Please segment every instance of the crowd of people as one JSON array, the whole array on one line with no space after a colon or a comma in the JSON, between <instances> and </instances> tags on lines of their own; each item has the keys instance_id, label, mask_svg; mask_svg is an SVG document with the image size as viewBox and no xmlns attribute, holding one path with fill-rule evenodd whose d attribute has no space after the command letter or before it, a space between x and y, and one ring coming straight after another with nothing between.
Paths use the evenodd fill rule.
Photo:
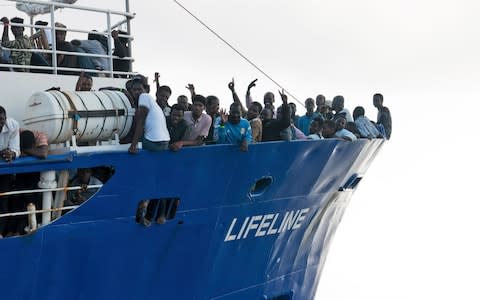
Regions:
<instances>
[{"instance_id":1,"label":"crowd of people","mask_svg":"<svg viewBox=\"0 0 480 300\"><path fill-rule=\"evenodd\" d=\"M282 91L278 91L282 104L275 110L275 96L271 91L264 94L263 104L252 100L251 89L256 86L256 79L247 86L245 107L236 92L233 79L228 85L233 99L228 112L220 107L219 97L212 95L206 97L196 93L194 85L189 83L186 87L189 91L192 104L188 104L188 97L184 95L178 96L176 104L170 106L168 102L172 92L169 86L159 84L158 72L155 76L156 88L156 100L151 96L147 78L137 74L126 83L126 90L136 111L133 133L125 142L130 143L129 153L137 153L137 142L142 142L144 149L155 151L171 150L176 152L185 146L216 144L234 144L239 146L242 151L247 151L249 144L269 141L335 138L353 141L359 138L390 138L392 127L392 119L388 108L383 105L383 97L380 93L373 96L373 104L378 109L377 122L372 122L365 115L365 109L360 106L355 107L352 115L344 104L344 96L335 96L332 101L327 101L323 95L318 95L315 100L309 98L305 100L306 113L302 116L296 115L296 105L288 102L288 96Z\"/></svg>"},{"instance_id":2,"label":"crowd of people","mask_svg":"<svg viewBox=\"0 0 480 300\"><path fill-rule=\"evenodd\" d=\"M224 109L220 109L220 99L213 95L206 97L196 93L194 85L189 83L186 87L190 93L192 104L188 104L188 97L184 95L178 96L176 104L170 106L168 101L172 93L171 88L165 85L159 85L159 74L155 72L156 100L150 94L150 88L146 76L136 75L126 82L125 92L136 109L134 125L130 137L123 141L130 144L129 153L136 155L138 142L142 142L143 149L151 151L177 151L186 146L196 146L214 144L229 144L238 146L240 151L247 152L250 144L271 141L305 139L318 140L328 138L335 138L352 141L362 138L390 138L392 123L389 109L383 105L383 95L374 94L373 102L378 111L377 122L372 122L366 117L364 108L360 106L355 108L353 117L344 105L344 96L337 96L330 102L322 95L316 96L316 102L310 97L305 102L306 114L300 117L296 115L296 105L288 102L288 97L284 91L279 91L282 104L275 110L275 96L271 91L264 94L263 104L252 100L251 89L256 86L256 79L249 83L246 94L246 109L236 93L234 79L228 84L233 100L228 113ZM136 218L138 223L149 227L152 221L147 216L152 207L150 200L144 200L139 205ZM84 79L80 78L77 87L83 86L82 81L89 80L87 86L91 86L91 78ZM163 216L159 223L165 222Z\"/></svg>"},{"instance_id":3,"label":"crowd of people","mask_svg":"<svg viewBox=\"0 0 480 300\"><path fill-rule=\"evenodd\" d=\"M305 100L306 113L302 116L297 115L296 105L289 101L285 91L278 91L282 103L275 109L275 93L269 92L264 93L263 104L252 99L251 91L256 85L256 78L248 85L245 95L245 106L237 94L234 79L227 85L233 99L228 111L220 108L220 99L215 95L205 96L197 93L194 84L186 85L189 95L179 95L175 104L169 105L172 89L166 85L160 85L160 79L157 72L155 76L156 89L155 98L150 95L150 87L145 76L135 75L126 82L124 91L135 110L134 123L128 135L120 143L129 144L128 152L135 155L138 151L138 145L141 141L143 149L151 151L178 151L184 147L217 144L235 144L245 153L251 144L271 141L314 140L335 138L352 141L362 138L390 138L392 130L392 120L389 109L383 105L383 97L380 93L373 96L373 104L378 110L376 123L365 116L365 108L356 106L352 114L345 106L344 96L335 96L331 102L322 95ZM0 157L7 163L21 156L33 156L44 160L48 155L48 140L44 133L20 128L18 122L8 117L6 110L0 106ZM57 54L58 67L103 70L109 69L109 59L103 58L76 56L74 52L106 55L107 39L103 34L89 34L87 40L66 41L66 28L63 24L55 23L56 50L72 52L72 55ZM11 49L0 54L1 63L11 63L17 65L51 65L51 56L40 53L16 51L14 49L33 49L32 40L23 34L23 26L10 27L15 39L11 42L8 37L9 19L2 17L4 28L1 46ZM87 185L103 184L111 175L112 170L108 168L80 169L70 179L70 186L83 186L78 190L69 192L65 201L66 206L81 204L95 193L97 189L86 189ZM0 175L0 193L15 189L37 189L40 173ZM41 193L32 193L21 196L0 197L0 213L23 211L30 205L41 208ZM27 221L27 216L0 218L0 237L24 234ZM127 40L119 37L119 32L113 31L111 35L115 42L114 56L123 57L128 55ZM75 90L80 91L91 91L93 84L92 74L81 72ZM130 72L130 62L126 60L114 60L113 70ZM24 24L21 18L13 18L11 23ZM77 74L77 72L61 70L62 74ZM48 26L47 22L36 22L40 26ZM14 71L29 71L17 67ZM51 47L51 37L46 42Z\"/></svg>"},{"instance_id":4,"label":"crowd of people","mask_svg":"<svg viewBox=\"0 0 480 300\"><path fill-rule=\"evenodd\" d=\"M21 65L26 67L12 67L12 70L20 72L45 72L50 73L50 70L31 68L28 66L35 66L44 67L53 66L52 56L50 53L19 51L18 50L38 49L47 50L54 48L58 51L70 52L71 54L56 54L56 61L57 67L64 68L90 70L91 75L96 76L100 74L105 75L104 73L94 71L110 71L110 60L106 57L82 56L81 53L105 56L109 53L108 42L108 38L105 34L94 32L88 34L87 39L83 40L76 39L69 41L66 40L67 32L67 27L63 24L59 23L55 23L55 47L52 47L53 43L52 35L50 29L44 29L42 28L48 26L48 22L42 21L35 22L37 32L30 37L24 34L24 19L16 17L9 20L6 16L0 19L4 27L1 44L0 63L5 64ZM121 59L129 56L129 43L128 38L124 37L127 33L123 31L114 30L110 33L113 40L113 47L112 54L115 58L113 60L113 72L130 72L131 64L128 59ZM57 74L76 75L80 74L78 70L70 70L60 69ZM8 30L10 26L14 39L10 40ZM117 77L126 77L126 74L118 74ZM35 43L35 38L39 38L40 42Z\"/></svg>"}]
</instances>

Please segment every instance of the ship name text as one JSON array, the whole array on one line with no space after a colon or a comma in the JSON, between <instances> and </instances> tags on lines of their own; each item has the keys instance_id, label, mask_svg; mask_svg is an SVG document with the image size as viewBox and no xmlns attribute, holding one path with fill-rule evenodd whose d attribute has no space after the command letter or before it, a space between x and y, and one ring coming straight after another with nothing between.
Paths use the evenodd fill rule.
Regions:
<instances>
[{"instance_id":1,"label":"ship name text","mask_svg":"<svg viewBox=\"0 0 480 300\"><path fill-rule=\"evenodd\" d=\"M230 225L227 233L223 242L235 241L236 240L245 239L252 236L256 238L271 235L279 234L288 231L292 231L301 227L310 208L305 208L294 211L288 211L283 215L279 213L273 214L257 215L244 218L243 222L239 223L237 218L233 219Z\"/></svg>"}]
</instances>

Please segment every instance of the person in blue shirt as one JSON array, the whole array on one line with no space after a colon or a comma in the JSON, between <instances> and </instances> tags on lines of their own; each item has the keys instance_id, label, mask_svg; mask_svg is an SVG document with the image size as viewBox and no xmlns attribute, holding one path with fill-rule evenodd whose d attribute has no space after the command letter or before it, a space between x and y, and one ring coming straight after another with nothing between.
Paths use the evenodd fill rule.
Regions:
<instances>
[{"instance_id":1,"label":"person in blue shirt","mask_svg":"<svg viewBox=\"0 0 480 300\"><path fill-rule=\"evenodd\" d=\"M314 100L311 98L309 98L305 100L305 107L307 111L305 115L299 118L298 123L298 128L306 135L310 134L309 133L310 124L318 115L318 114L314 112L315 104Z\"/></svg>"},{"instance_id":2,"label":"person in blue shirt","mask_svg":"<svg viewBox=\"0 0 480 300\"><path fill-rule=\"evenodd\" d=\"M230 106L230 110L228 116L224 109L220 113L221 119L220 126L216 128L218 131L218 144L232 144L240 146L240 150L244 152L248 151L248 146L252 141L252 134L250 124L247 120L242 118L241 115L242 114L241 107L238 103L234 103Z\"/></svg>"}]
</instances>

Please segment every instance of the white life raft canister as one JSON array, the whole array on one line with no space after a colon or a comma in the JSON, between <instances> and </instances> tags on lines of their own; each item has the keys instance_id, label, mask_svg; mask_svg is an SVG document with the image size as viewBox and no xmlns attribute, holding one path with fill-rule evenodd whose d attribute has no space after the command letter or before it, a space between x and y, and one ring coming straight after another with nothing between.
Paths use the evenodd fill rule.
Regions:
<instances>
[{"instance_id":1,"label":"white life raft canister","mask_svg":"<svg viewBox=\"0 0 480 300\"><path fill-rule=\"evenodd\" d=\"M126 95L119 91L114 91L104 90L102 91L81 92L69 91L56 91L38 92L32 95L27 104L25 115L23 122L26 128L32 130L40 131L47 134L49 144L62 143L70 139L75 134L77 142L88 142L103 141L113 139L117 132L120 139L126 136L131 128L135 111L132 107Z\"/></svg>"}]
</instances>

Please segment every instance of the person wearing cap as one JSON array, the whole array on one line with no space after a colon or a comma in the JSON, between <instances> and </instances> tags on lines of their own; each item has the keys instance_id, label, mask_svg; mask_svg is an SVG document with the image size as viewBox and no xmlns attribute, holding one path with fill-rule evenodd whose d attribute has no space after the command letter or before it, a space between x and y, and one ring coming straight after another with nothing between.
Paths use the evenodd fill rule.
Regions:
<instances>
[{"instance_id":1,"label":"person wearing cap","mask_svg":"<svg viewBox=\"0 0 480 300\"><path fill-rule=\"evenodd\" d=\"M29 37L24 35L24 27L17 24L23 24L24 20L21 18L15 17L10 20L14 25L10 28L16 40L10 41L8 34L8 29L10 22L7 17L2 17L0 21L2 21L4 25L4 29L2 37L2 46L13 49L32 49L32 43ZM30 65L32 53L31 52L17 51L11 51L10 57L13 64L20 65ZM17 68L16 71L23 72L28 72L28 68Z\"/></svg>"},{"instance_id":2,"label":"person wearing cap","mask_svg":"<svg viewBox=\"0 0 480 300\"><path fill-rule=\"evenodd\" d=\"M55 28L55 39L57 44L61 42L65 42L66 40L66 25L63 24L59 22L55 22L54 24Z\"/></svg>"},{"instance_id":3,"label":"person wearing cap","mask_svg":"<svg viewBox=\"0 0 480 300\"><path fill-rule=\"evenodd\" d=\"M135 114L135 130L131 145L127 151L132 154L137 154L137 145L139 141L142 141L143 149L154 151L162 151L168 149L170 138L164 114L162 110L153 97L148 94L150 90L147 79L141 75L136 75L129 80L131 89L130 89L133 99L138 102L138 107Z\"/></svg>"},{"instance_id":4,"label":"person wearing cap","mask_svg":"<svg viewBox=\"0 0 480 300\"><path fill-rule=\"evenodd\" d=\"M63 23L56 22L55 25L56 50L60 51L71 52L76 52L75 46L66 40L66 27ZM57 67L76 68L77 66L77 56L73 55L57 54ZM77 72L67 71L58 71L58 74L70 75L74 75L78 74Z\"/></svg>"},{"instance_id":5,"label":"person wearing cap","mask_svg":"<svg viewBox=\"0 0 480 300\"><path fill-rule=\"evenodd\" d=\"M43 29L44 33L48 43L48 47L51 48L52 44L52 35L51 30L46 30L42 28L35 28L36 32L37 32ZM40 20L39 20L35 22L34 25L41 26L48 26L48 22Z\"/></svg>"}]
</instances>

